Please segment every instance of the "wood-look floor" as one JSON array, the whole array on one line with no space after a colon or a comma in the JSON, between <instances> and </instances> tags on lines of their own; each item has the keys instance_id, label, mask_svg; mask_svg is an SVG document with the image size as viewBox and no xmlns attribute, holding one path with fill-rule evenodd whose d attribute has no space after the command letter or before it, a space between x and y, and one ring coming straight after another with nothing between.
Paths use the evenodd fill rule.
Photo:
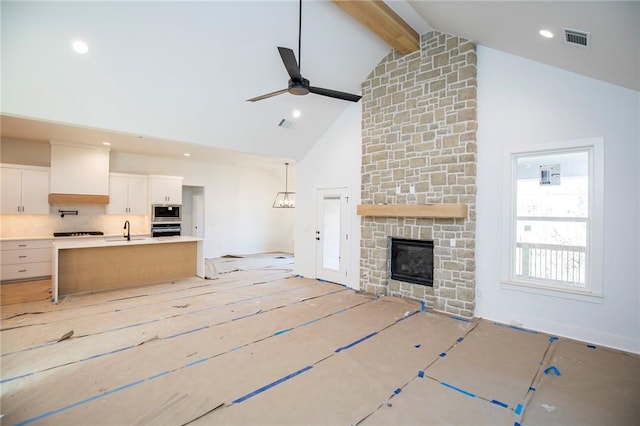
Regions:
<instances>
[{"instance_id":1,"label":"wood-look floor","mask_svg":"<svg viewBox=\"0 0 640 426\"><path fill-rule=\"evenodd\" d=\"M470 320L421 310L420 304L402 299L361 294L338 285L291 275L292 259L275 253L236 259L218 259L216 280L187 279L156 285L63 298L57 305L44 300L2 307L1 404L2 425L186 425L303 425L418 425L589 425L640 424L640 357L631 354L478 319Z\"/></svg>"}]
</instances>

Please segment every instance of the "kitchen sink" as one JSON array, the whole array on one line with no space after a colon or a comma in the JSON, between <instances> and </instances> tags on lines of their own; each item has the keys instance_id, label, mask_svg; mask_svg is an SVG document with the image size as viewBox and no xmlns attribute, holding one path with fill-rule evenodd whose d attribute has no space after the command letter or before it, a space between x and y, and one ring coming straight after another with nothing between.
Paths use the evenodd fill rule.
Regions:
<instances>
[{"instance_id":1,"label":"kitchen sink","mask_svg":"<svg viewBox=\"0 0 640 426\"><path fill-rule=\"evenodd\" d=\"M120 242L127 241L126 237L113 237L109 238L105 238L105 242ZM141 240L145 240L149 238L147 237L131 237L130 240L132 241Z\"/></svg>"}]
</instances>

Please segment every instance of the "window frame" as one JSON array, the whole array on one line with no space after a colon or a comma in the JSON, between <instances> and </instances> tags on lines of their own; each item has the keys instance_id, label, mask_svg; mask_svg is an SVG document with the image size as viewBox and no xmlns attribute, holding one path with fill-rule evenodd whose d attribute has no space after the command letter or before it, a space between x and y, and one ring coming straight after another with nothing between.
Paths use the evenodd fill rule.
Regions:
<instances>
[{"instance_id":1,"label":"window frame","mask_svg":"<svg viewBox=\"0 0 640 426\"><path fill-rule=\"evenodd\" d=\"M506 289L597 303L602 303L603 293L603 261L604 171L604 137L593 138L556 142L538 145L510 147L504 150L503 169L503 214L502 275L501 286ZM542 280L522 280L515 275L517 207L517 159L526 155L542 155L574 151L583 150L589 152L589 193L587 245L586 249L585 288L570 288Z\"/></svg>"}]
</instances>

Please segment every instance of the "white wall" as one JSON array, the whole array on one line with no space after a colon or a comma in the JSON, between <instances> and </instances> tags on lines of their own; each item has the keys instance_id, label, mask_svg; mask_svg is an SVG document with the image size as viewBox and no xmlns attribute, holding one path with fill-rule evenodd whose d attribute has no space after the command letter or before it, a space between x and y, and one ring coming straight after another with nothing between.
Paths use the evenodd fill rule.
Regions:
<instances>
[{"instance_id":1,"label":"white wall","mask_svg":"<svg viewBox=\"0 0 640 426\"><path fill-rule=\"evenodd\" d=\"M480 46L478 50L478 113L477 240L476 244L477 266L477 316L508 323L519 323L526 327L640 353L640 252L638 236L640 231L640 93ZM503 150L507 147L580 139L591 137L605 137L604 237L604 297L602 303L585 302L515 291L501 288L501 239L506 226L502 221L502 204L507 197L502 191Z\"/></svg>"},{"instance_id":2,"label":"white wall","mask_svg":"<svg viewBox=\"0 0 640 426\"><path fill-rule=\"evenodd\" d=\"M360 203L361 149L361 103L351 104L334 124L312 148L308 154L297 165L297 198L295 228L295 272L306 277L315 278L316 193L318 189L345 187L350 189L351 227L351 242L349 276L349 286L359 290L360 219L356 214L356 206Z\"/></svg>"},{"instance_id":3,"label":"white wall","mask_svg":"<svg viewBox=\"0 0 640 426\"><path fill-rule=\"evenodd\" d=\"M184 176L183 185L204 187L205 209L205 257L216 257L228 254L247 254L274 251L293 252L294 211L290 209L272 209L272 204L277 192L284 190L284 167L244 167L240 165L225 165L202 163L191 160L180 160L111 152L110 167L112 172ZM289 185L295 187L295 182L290 169Z\"/></svg>"}]
</instances>

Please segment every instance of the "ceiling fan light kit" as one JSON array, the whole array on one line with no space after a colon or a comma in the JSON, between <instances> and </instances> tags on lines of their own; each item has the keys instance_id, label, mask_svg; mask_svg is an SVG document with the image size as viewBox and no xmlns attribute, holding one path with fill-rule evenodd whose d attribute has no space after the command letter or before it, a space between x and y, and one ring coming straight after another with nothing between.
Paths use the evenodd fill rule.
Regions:
<instances>
[{"instance_id":1,"label":"ceiling fan light kit","mask_svg":"<svg viewBox=\"0 0 640 426\"><path fill-rule=\"evenodd\" d=\"M301 66L297 62L295 54L292 49L284 47L277 47L284 65L290 77L287 89L280 90L246 100L252 102L265 99L285 93L302 96L311 93L343 100L354 102L358 102L361 98L361 96L339 91L311 86L309 80L301 76ZM302 0L299 0L299 17L298 58L301 58L301 36L302 14Z\"/></svg>"}]
</instances>

